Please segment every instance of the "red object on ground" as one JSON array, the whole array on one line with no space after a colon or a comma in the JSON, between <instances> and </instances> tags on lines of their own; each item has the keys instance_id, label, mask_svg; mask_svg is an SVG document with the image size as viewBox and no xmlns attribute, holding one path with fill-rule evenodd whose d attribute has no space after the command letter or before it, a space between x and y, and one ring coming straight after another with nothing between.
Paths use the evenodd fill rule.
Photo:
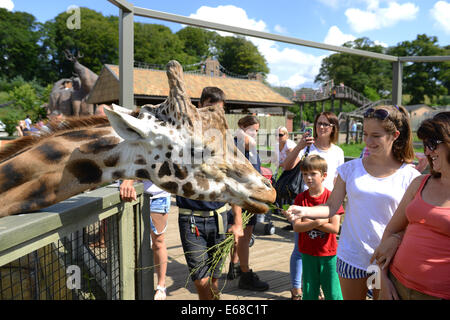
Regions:
<instances>
[{"instance_id":1,"label":"red object on ground","mask_svg":"<svg viewBox=\"0 0 450 320\"><path fill-rule=\"evenodd\" d=\"M261 168L261 174L266 178L270 180L271 180L273 174L271 169L270 168L262 167Z\"/></svg>"}]
</instances>

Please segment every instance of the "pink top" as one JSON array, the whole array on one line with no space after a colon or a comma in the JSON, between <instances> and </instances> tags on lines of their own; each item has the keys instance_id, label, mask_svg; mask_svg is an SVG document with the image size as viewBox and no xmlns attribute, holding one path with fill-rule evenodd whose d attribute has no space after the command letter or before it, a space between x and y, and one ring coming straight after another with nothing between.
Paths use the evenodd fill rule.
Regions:
<instances>
[{"instance_id":1,"label":"pink top","mask_svg":"<svg viewBox=\"0 0 450 320\"><path fill-rule=\"evenodd\" d=\"M409 288L429 295L446 299L450 299L450 207L440 207L429 204L424 201L421 193L430 176L429 174L423 180L418 191L413 199L406 209L406 216L409 222L405 234L391 265L390 270L397 279L404 285Z\"/></svg>"}]
</instances>

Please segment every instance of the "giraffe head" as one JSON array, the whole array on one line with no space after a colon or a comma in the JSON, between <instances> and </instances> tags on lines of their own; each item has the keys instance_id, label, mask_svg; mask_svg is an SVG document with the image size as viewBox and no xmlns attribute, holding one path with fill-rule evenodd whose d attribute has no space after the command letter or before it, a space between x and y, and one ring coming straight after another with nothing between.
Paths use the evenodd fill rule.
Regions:
<instances>
[{"instance_id":1,"label":"giraffe head","mask_svg":"<svg viewBox=\"0 0 450 320\"><path fill-rule=\"evenodd\" d=\"M106 108L105 112L113 128L129 147L130 160L139 149L140 161L133 161L131 165L137 178L151 180L157 185L168 192L196 200L228 202L242 207L254 213L265 213L268 209L267 203L275 201L276 193L269 181L257 172L241 152L237 150L227 124L222 105L214 105L198 109L192 104L185 87L181 65L175 61L170 61L167 66L170 94L165 102L157 106L147 105L142 108L138 117L133 117L130 110L114 105L110 108Z\"/></svg>"}]
</instances>

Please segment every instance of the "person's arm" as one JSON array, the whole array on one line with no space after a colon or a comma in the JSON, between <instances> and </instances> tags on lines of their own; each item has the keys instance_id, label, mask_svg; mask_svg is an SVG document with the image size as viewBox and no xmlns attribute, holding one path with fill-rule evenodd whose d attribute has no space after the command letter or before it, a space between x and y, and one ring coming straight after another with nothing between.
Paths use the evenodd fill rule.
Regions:
<instances>
[{"instance_id":1,"label":"person's arm","mask_svg":"<svg viewBox=\"0 0 450 320\"><path fill-rule=\"evenodd\" d=\"M326 219L326 223L315 229L328 233L333 234L338 234L340 227L340 216L338 215L334 215L334 216L327 220Z\"/></svg>"},{"instance_id":2,"label":"person's arm","mask_svg":"<svg viewBox=\"0 0 450 320\"><path fill-rule=\"evenodd\" d=\"M315 229L317 229L328 222L328 219L318 219L314 220L308 219L298 219L294 221L293 228L294 232L298 232L298 233L302 232L306 232Z\"/></svg>"},{"instance_id":3,"label":"person's arm","mask_svg":"<svg viewBox=\"0 0 450 320\"><path fill-rule=\"evenodd\" d=\"M393 216L386 227L379 245L372 256L370 262L376 261L378 265L382 266L382 270L388 267L396 252L402 240L404 232L406 229L408 222L406 215L406 208L414 198L421 183L425 176L420 176L414 179L406 191L402 199Z\"/></svg>"},{"instance_id":4,"label":"person's arm","mask_svg":"<svg viewBox=\"0 0 450 320\"><path fill-rule=\"evenodd\" d=\"M244 233L243 234L242 221L242 208L236 205L232 205L232 211L234 218L234 222L232 226L230 227L229 232L231 232L234 236L234 240L235 244L236 244L239 237L243 237Z\"/></svg>"},{"instance_id":5,"label":"person's arm","mask_svg":"<svg viewBox=\"0 0 450 320\"><path fill-rule=\"evenodd\" d=\"M332 217L337 213L343 202L346 194L346 184L339 175L332 192L325 205L321 205L313 207L290 206L286 212L286 216L290 219L294 220L305 217L312 219L328 219Z\"/></svg>"},{"instance_id":6,"label":"person's arm","mask_svg":"<svg viewBox=\"0 0 450 320\"><path fill-rule=\"evenodd\" d=\"M244 141L244 145L246 150L250 150L256 146L256 142L254 138L246 133L245 131L239 128L236 132L236 136L238 139L238 141Z\"/></svg>"},{"instance_id":7,"label":"person's arm","mask_svg":"<svg viewBox=\"0 0 450 320\"><path fill-rule=\"evenodd\" d=\"M302 138L291 152L287 153L287 156L283 163L284 164L279 165L285 170L290 170L294 168L298 163L301 160L298 156L301 150L303 150L305 147L310 146L314 143L314 138L304 134Z\"/></svg>"},{"instance_id":8,"label":"person's arm","mask_svg":"<svg viewBox=\"0 0 450 320\"><path fill-rule=\"evenodd\" d=\"M134 180L123 180L121 184L119 189L120 191L120 196L122 201L129 202L134 201L138 198L137 197L136 191L134 187Z\"/></svg>"}]
</instances>

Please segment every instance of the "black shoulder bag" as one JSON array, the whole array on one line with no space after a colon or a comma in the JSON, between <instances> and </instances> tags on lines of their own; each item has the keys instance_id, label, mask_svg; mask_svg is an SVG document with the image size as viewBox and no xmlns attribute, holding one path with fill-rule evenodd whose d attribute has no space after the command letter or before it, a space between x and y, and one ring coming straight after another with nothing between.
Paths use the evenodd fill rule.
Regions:
<instances>
[{"instance_id":1,"label":"black shoulder bag","mask_svg":"<svg viewBox=\"0 0 450 320\"><path fill-rule=\"evenodd\" d=\"M309 145L303 157L293 169L289 170L284 170L281 175L275 183L274 187L277 193L276 199L276 203L278 207L282 208L283 205L287 204L291 205L294 201L296 196L300 193L304 191L304 187L302 174L300 169L300 165L302 161L309 153Z\"/></svg>"}]
</instances>

